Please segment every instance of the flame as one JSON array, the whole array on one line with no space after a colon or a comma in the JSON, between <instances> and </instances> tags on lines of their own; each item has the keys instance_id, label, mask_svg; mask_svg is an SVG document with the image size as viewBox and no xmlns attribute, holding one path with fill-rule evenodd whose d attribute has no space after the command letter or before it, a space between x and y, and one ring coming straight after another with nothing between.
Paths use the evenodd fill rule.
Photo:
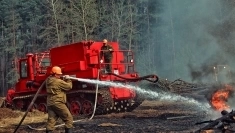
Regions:
<instances>
[{"instance_id":1,"label":"flame","mask_svg":"<svg viewBox=\"0 0 235 133\"><path fill-rule=\"evenodd\" d=\"M213 94L211 99L211 103L214 108L219 111L226 110L230 109L230 107L227 103L228 97L229 99L229 94L231 93L232 87L228 85L225 85L225 88L218 90Z\"/></svg>"}]
</instances>

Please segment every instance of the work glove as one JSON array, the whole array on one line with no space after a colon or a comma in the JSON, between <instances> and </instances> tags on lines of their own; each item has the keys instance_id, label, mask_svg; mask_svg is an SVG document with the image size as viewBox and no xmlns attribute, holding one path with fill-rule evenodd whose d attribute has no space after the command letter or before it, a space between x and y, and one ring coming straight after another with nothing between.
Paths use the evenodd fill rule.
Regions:
<instances>
[{"instance_id":1,"label":"work glove","mask_svg":"<svg viewBox=\"0 0 235 133\"><path fill-rule=\"evenodd\" d=\"M100 63L103 63L103 60L101 58Z\"/></svg>"},{"instance_id":2,"label":"work glove","mask_svg":"<svg viewBox=\"0 0 235 133\"><path fill-rule=\"evenodd\" d=\"M68 75L64 75L63 78L63 80L65 80L69 79L70 76Z\"/></svg>"}]
</instances>

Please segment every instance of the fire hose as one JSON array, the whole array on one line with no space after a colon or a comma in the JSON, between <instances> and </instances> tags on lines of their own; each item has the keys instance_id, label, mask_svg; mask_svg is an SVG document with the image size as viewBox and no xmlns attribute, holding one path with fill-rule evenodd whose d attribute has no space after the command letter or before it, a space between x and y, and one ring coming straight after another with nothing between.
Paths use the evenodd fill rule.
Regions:
<instances>
[{"instance_id":1,"label":"fire hose","mask_svg":"<svg viewBox=\"0 0 235 133\"><path fill-rule=\"evenodd\" d=\"M30 104L27 109L19 124L17 126L15 130L14 129L14 133L16 133L16 132L24 120L27 115L29 111L33 105L35 101L36 100L38 95L43 87L46 81L47 80L45 80L40 87L36 93Z\"/></svg>"},{"instance_id":2,"label":"fire hose","mask_svg":"<svg viewBox=\"0 0 235 133\"><path fill-rule=\"evenodd\" d=\"M40 87L35 95L28 108L26 112L22 118L20 122L14 132L15 133L16 133L16 132L22 123L28 113L35 101L37 97L44 85L46 80L45 80ZM96 85L96 89L95 102L92 115L91 116L89 119L90 121L94 116L95 112L97 103L98 91L98 82ZM37 131L46 130L46 128L35 128L29 125L26 125L27 127L33 130L39 130ZM58 127L66 125L64 124L60 124L58 125L54 126L57 127ZM74 123L79 122L83 120L76 120L74 121L72 122ZM98 72L97 81L99 77L99 71L98 69Z\"/></svg>"},{"instance_id":3,"label":"fire hose","mask_svg":"<svg viewBox=\"0 0 235 133\"><path fill-rule=\"evenodd\" d=\"M113 73L109 73L107 74L111 74L120 78L125 79L131 81L146 80L150 82L156 83L158 80L159 79L158 76L154 75L149 75L141 77L135 78L127 78L117 75ZM37 97L44 85L46 80L45 80L40 87L36 93L28 108L26 112L22 118L20 122L14 132L15 133L22 123L26 116L29 111L34 103ZM94 116L95 112L97 103L98 91L98 81L96 84L96 89L95 102L92 115L91 116L89 119L90 121ZM29 128L33 130L46 130L46 128L33 128L33 127L29 125L25 125ZM79 78L69 77L68 78L68 79L75 80L79 80ZM76 120L72 122L74 123L82 121L82 119L80 120ZM57 125L54 127L59 127L64 125L66 124L59 124L61 125ZM97 80L99 79L99 75L100 71L98 69L98 73ZM151 80L147 78L155 78L155 80ZM83 121L84 120L86 119L83 119Z\"/></svg>"},{"instance_id":4,"label":"fire hose","mask_svg":"<svg viewBox=\"0 0 235 133\"><path fill-rule=\"evenodd\" d=\"M112 73L108 73L106 74L113 75L122 79L125 79L129 81L135 82L141 80L146 80L153 83L156 83L159 79L157 75L148 75L140 77L134 78L129 78L123 77L119 75ZM152 78L155 80L151 80L147 78Z\"/></svg>"}]
</instances>

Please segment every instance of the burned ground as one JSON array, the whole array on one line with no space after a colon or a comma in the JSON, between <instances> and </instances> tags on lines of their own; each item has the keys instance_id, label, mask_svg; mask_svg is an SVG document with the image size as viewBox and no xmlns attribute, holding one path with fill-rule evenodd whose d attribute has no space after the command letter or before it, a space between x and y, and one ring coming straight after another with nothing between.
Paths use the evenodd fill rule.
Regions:
<instances>
[{"instance_id":1,"label":"burned ground","mask_svg":"<svg viewBox=\"0 0 235 133\"><path fill-rule=\"evenodd\" d=\"M168 132L192 132L200 128L195 123L203 120L209 115L205 113L207 112L200 111L196 106L189 104L181 102L174 102L146 100L135 110L131 112L119 113L113 113L111 114L94 116L91 120L81 117L75 118L79 120L74 123L74 132L85 133L89 132L92 133L96 132L97 133L109 132L118 133L142 133L147 132L151 133ZM1 118L0 120L1 124L0 128L0 132L8 133L13 132L16 126L20 121L24 113L17 111L13 111L9 109L1 108L0 114ZM29 113L23 123L20 127L17 132L21 133L32 132L37 133L35 132L41 133L46 132L43 130L34 130L30 129L27 125L37 128L44 128L46 122L47 114L36 111ZM55 133L64 132L62 126L57 127ZM60 124L60 122L57 123Z\"/></svg>"},{"instance_id":2,"label":"burned ground","mask_svg":"<svg viewBox=\"0 0 235 133\"><path fill-rule=\"evenodd\" d=\"M207 96L212 88L205 85L198 85L186 83L181 80L177 80L173 82L164 81L158 82L157 86L152 86L154 92L158 92L163 91L169 93L168 97L168 100L166 99L163 100L157 97L155 98L148 98L137 108L131 112L117 113L108 114L104 115L95 115L92 119L88 119L91 117L78 116L74 117L74 127L73 132L86 133L135 133L187 133L194 132L207 124L199 125L194 124L202 121L214 119L220 116L220 111L215 111L214 108L208 108L206 111L196 104L192 102L188 102L187 99L181 100L182 97L179 97L178 100L172 100L174 97L169 97L171 92L171 94L175 94L181 96L192 98L197 100L202 106L209 103ZM35 111L29 112L23 123L17 131L19 133L44 133L47 119L47 114L34 110ZM22 118L25 112L15 111L10 109L4 108L0 108L0 132L6 133L10 133L14 132L15 128ZM59 133L64 132L63 126L57 126L55 133ZM61 124L61 121L58 121L57 125ZM156 90L156 88L160 88L163 90ZM152 88L149 85L148 88Z\"/></svg>"}]
</instances>

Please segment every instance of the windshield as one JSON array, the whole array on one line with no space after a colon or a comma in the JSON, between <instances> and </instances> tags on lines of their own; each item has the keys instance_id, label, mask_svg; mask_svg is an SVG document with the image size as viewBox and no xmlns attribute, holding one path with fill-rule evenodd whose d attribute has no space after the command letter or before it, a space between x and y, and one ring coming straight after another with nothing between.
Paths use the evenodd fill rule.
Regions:
<instances>
[{"instance_id":1,"label":"windshield","mask_svg":"<svg viewBox=\"0 0 235 133\"><path fill-rule=\"evenodd\" d=\"M27 60L22 60L20 63L20 77L23 78L27 78Z\"/></svg>"}]
</instances>

